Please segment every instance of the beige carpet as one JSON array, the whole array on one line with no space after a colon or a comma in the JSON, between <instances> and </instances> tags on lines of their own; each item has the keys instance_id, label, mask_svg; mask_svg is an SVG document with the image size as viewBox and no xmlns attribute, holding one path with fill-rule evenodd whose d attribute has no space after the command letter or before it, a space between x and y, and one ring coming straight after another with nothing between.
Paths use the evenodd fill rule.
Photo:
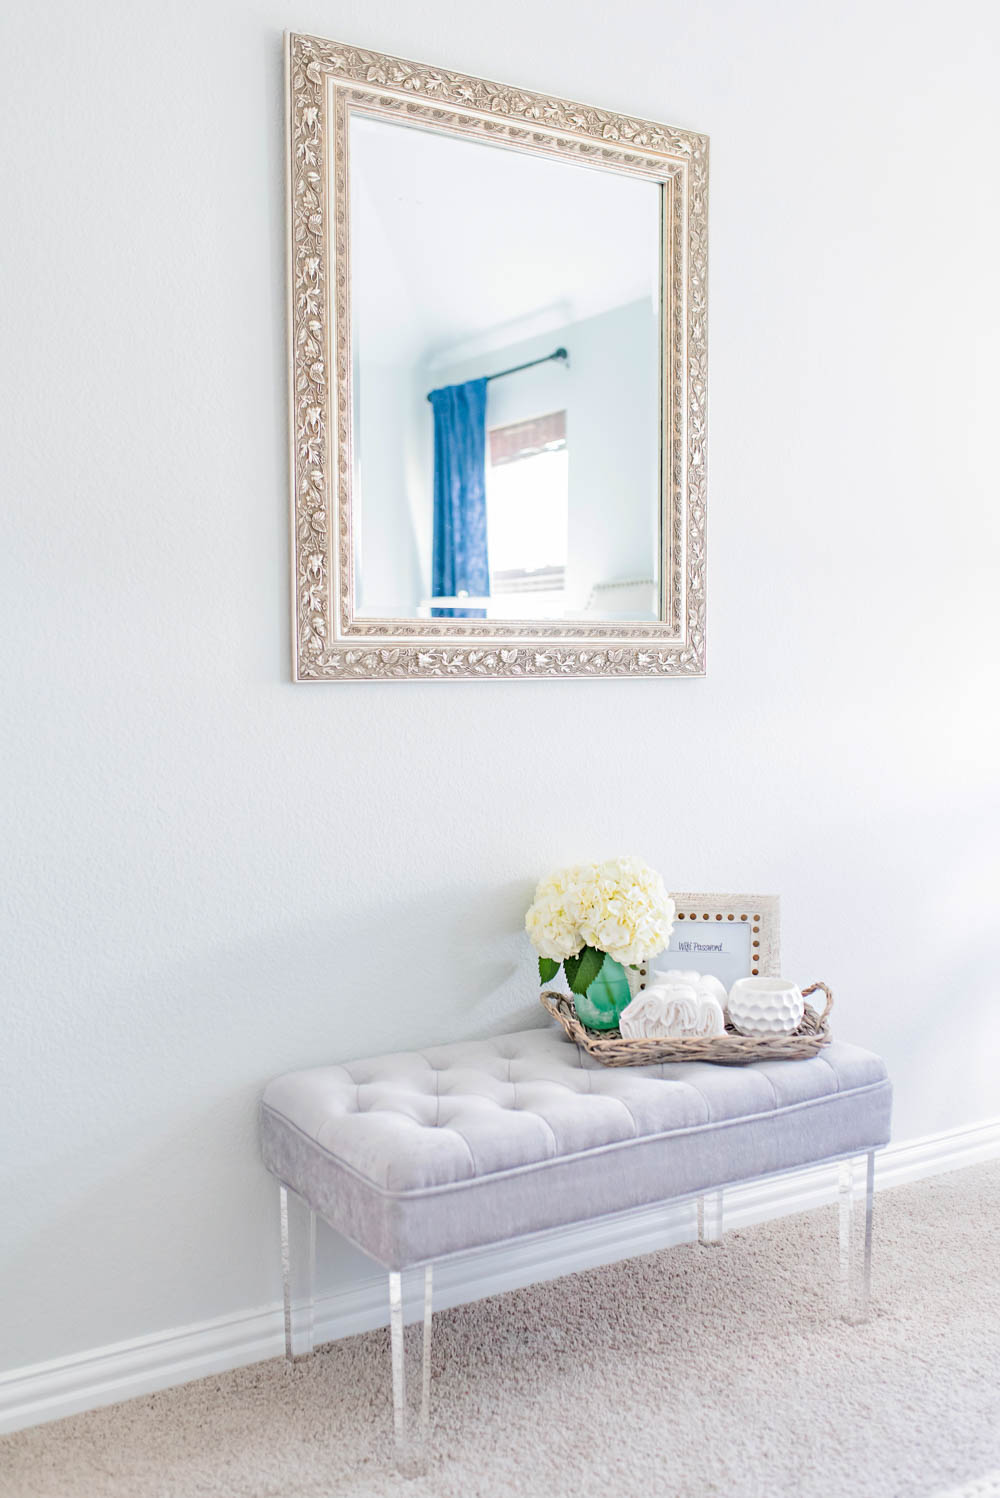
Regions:
<instances>
[{"instance_id":1,"label":"beige carpet","mask_svg":"<svg viewBox=\"0 0 1000 1498\"><path fill-rule=\"evenodd\" d=\"M442 1313L435 1321L435 1429L428 1475L405 1482L381 1464L382 1441L389 1421L386 1333L369 1333L332 1346L305 1364L266 1363L0 1439L0 1493L9 1498L385 1498L772 1498L927 1498L931 1495L993 1492L1000 1464L1000 1170L1000 1161L885 1193L877 1199L874 1316L865 1328L849 1328L831 1318L836 1251L832 1208L732 1233L720 1250L688 1245Z\"/></svg>"}]
</instances>

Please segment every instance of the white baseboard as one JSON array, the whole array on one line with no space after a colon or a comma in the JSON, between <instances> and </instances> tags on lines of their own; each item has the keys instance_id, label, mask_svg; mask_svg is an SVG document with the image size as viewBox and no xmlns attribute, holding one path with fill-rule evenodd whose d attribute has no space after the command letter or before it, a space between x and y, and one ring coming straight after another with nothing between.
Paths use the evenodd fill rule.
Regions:
<instances>
[{"instance_id":1,"label":"white baseboard","mask_svg":"<svg viewBox=\"0 0 1000 1498\"><path fill-rule=\"evenodd\" d=\"M283 1314L280 1303L26 1367L0 1376L0 1433L46 1422L280 1355L283 1350ZM694 1236L694 1203L682 1201L537 1235L502 1248L483 1250L435 1267L435 1308L444 1308L689 1240ZM881 1190L1000 1156L1000 1118L928 1137L892 1144L876 1158L876 1187ZM828 1166L726 1188L724 1210L726 1227L737 1227L816 1207L836 1198L836 1173ZM331 1341L384 1325L388 1317L385 1275L378 1274L317 1302L317 1342Z\"/></svg>"}]
</instances>

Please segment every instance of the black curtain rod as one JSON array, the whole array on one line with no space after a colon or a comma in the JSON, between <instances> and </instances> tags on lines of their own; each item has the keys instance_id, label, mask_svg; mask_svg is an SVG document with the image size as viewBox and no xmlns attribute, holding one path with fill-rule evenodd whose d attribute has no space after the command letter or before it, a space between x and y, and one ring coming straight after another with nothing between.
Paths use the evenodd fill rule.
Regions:
<instances>
[{"instance_id":1,"label":"black curtain rod","mask_svg":"<svg viewBox=\"0 0 1000 1498\"><path fill-rule=\"evenodd\" d=\"M488 381L504 377L552 360L568 360L568 352L566 348L560 346L553 353L502 371L487 377Z\"/></svg>"},{"instance_id":2,"label":"black curtain rod","mask_svg":"<svg viewBox=\"0 0 1000 1498\"><path fill-rule=\"evenodd\" d=\"M568 360L568 350L564 347L559 347L551 354L507 369L486 377L487 382L507 376L541 364L555 360ZM430 393L426 398L430 400Z\"/></svg>"}]
</instances>

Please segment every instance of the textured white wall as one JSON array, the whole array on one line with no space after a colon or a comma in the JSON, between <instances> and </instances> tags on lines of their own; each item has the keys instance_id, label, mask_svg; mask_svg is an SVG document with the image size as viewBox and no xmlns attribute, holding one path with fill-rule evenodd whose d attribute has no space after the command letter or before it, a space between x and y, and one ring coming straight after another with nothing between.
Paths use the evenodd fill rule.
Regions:
<instances>
[{"instance_id":1,"label":"textured white wall","mask_svg":"<svg viewBox=\"0 0 1000 1498\"><path fill-rule=\"evenodd\" d=\"M535 1017L536 984L520 921L535 876L560 860L633 849L657 863L673 887L781 892L788 973L834 984L838 1033L886 1052L898 1085L897 1135L916 1135L997 1113L997 411L1000 407L996 62L998 15L990 0L847 0L841 5L624 0L612 10L571 0L483 5L337 0L292 12L273 1L78 5L7 0L3 34L5 433L3 525L7 902L4 909L2 1367L18 1365L270 1301L277 1293L271 1192L255 1153L255 1100L266 1077L287 1067L519 1025ZM713 143L710 674L703 681L291 686L288 663L284 345L281 28L288 24L708 131Z\"/></svg>"}]
</instances>

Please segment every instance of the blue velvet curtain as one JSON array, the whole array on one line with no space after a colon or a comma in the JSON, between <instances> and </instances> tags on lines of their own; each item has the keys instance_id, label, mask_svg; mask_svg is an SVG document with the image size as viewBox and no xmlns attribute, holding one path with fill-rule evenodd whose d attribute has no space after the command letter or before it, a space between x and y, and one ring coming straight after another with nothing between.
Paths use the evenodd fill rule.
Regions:
<instances>
[{"instance_id":1,"label":"blue velvet curtain","mask_svg":"<svg viewBox=\"0 0 1000 1498\"><path fill-rule=\"evenodd\" d=\"M489 595L489 579L485 490L486 378L433 390L429 396L434 415L434 508L432 588L434 596L455 595L463 590L473 595ZM432 608L432 616L447 618L486 618L486 609Z\"/></svg>"}]
</instances>

